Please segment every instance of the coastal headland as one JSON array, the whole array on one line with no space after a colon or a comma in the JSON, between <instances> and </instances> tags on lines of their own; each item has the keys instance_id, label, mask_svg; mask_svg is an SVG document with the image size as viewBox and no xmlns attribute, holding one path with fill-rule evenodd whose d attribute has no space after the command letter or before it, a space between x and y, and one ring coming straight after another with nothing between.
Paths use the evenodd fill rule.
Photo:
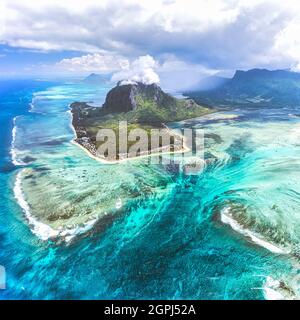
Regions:
<instances>
[{"instance_id":1,"label":"coastal headland","mask_svg":"<svg viewBox=\"0 0 300 320\"><path fill-rule=\"evenodd\" d=\"M72 123L76 136L73 142L86 150L90 156L102 162L115 163L133 158L161 153L173 153L189 151L182 135L169 129L167 123L199 117L213 112L214 110L206 107L200 106L191 99L178 99L166 93L156 84L147 85L142 83L125 84L117 83L119 84L108 92L105 102L102 107L94 107L85 102L75 102L71 104ZM111 130L111 134L115 140L104 150L103 145L108 142L106 137L99 135L99 132L108 132L105 130ZM120 123L126 123L125 131L120 130ZM126 141L125 149L121 142L125 139ZM145 138L141 142L141 134ZM114 149L111 153L106 149ZM157 142L154 147L153 141ZM98 152L102 148L103 152ZM139 147L135 144L139 143Z\"/></svg>"}]
</instances>

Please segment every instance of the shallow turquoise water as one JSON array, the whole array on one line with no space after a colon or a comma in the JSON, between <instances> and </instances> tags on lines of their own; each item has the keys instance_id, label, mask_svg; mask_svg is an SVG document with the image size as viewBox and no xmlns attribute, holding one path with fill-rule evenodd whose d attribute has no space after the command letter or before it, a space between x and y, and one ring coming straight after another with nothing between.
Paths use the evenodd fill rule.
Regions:
<instances>
[{"instance_id":1,"label":"shallow turquoise water","mask_svg":"<svg viewBox=\"0 0 300 320\"><path fill-rule=\"evenodd\" d=\"M263 299L267 297L267 279L282 280L295 291L299 288L295 281L298 268L300 187L298 183L300 171L299 152L300 122L293 114L296 110L233 110L234 118L218 115L179 124L183 126L203 128L208 136L205 142L206 157L211 162L201 174L189 176L160 165L146 166L138 161L116 166L99 164L70 142L73 136L70 126L70 116L67 112L69 103L77 100L90 101L100 104L109 88L67 83L56 85L44 83L16 83L2 93L1 108L2 132L6 137L1 147L0 250L0 264L6 267L8 289L0 291L0 297L4 299L89 299L175 299ZM110 202L114 205L120 197L125 205L124 210L93 231L68 244L58 245L50 241L43 241L33 234L22 210L16 201L13 191L17 174L25 168L42 169L35 177L38 186L32 187L24 181L26 198L34 211L63 208L75 206L74 210L97 209ZM16 167L12 165L10 151L14 116L16 133L14 142ZM222 212L227 212L240 229L222 221ZM150 194L135 201L129 197L134 192L146 194L149 190ZM280 254L268 249L265 243L272 245L284 252ZM266 242L252 241L251 234ZM220 140L212 139L211 133L219 136ZM83 190L94 196L83 195Z\"/></svg>"}]
</instances>

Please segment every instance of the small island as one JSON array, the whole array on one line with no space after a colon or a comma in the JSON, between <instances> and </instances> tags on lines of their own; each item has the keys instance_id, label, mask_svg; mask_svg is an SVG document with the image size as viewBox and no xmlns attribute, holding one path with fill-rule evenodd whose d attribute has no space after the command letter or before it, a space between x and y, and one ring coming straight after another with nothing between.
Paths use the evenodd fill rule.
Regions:
<instances>
[{"instance_id":1,"label":"small island","mask_svg":"<svg viewBox=\"0 0 300 320\"><path fill-rule=\"evenodd\" d=\"M85 102L75 102L71 104L72 124L76 134L75 143L83 148L94 158L103 162L114 163L122 160L136 157L136 153L130 152L131 148L137 141L128 140L126 150L121 150L119 142L120 138L119 127L120 122L126 122L126 132L131 132L135 129L142 129L147 132L149 142L146 150L139 152L139 156L145 156L165 152L183 152L188 151L184 144L183 138L179 134L172 131L167 127L166 123L174 122L199 117L213 112L215 110L198 105L193 99L178 99L166 93L156 84L144 84L140 82L134 83L119 82L116 86L108 92L105 102L102 107L94 107ZM98 149L104 141L98 141L97 136L100 129L112 129L116 137L116 155L113 157L106 155L99 154ZM150 143L151 140L150 135L160 135L161 129L165 129L170 138L163 141L158 136L159 144L155 150Z\"/></svg>"}]
</instances>

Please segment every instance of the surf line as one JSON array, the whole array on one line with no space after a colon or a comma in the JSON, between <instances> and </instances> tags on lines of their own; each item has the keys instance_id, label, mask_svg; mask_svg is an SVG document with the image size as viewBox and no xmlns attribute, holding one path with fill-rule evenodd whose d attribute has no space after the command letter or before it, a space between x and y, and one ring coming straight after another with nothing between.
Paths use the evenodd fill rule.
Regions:
<instances>
[{"instance_id":1,"label":"surf line","mask_svg":"<svg viewBox=\"0 0 300 320\"><path fill-rule=\"evenodd\" d=\"M29 223L31 227L31 231L39 238L44 241L61 237L64 241L68 243L75 237L92 229L95 224L98 220L98 217L94 219L88 221L82 226L77 226L72 229L54 229L48 225L44 223L39 221L31 214L30 207L28 203L25 199L24 193L23 193L21 184L23 172L27 169L23 169L17 173L14 189L14 194L17 202L25 214L25 216Z\"/></svg>"},{"instance_id":2,"label":"surf line","mask_svg":"<svg viewBox=\"0 0 300 320\"><path fill-rule=\"evenodd\" d=\"M289 254L290 252L291 251L286 251L271 243L258 237L251 231L242 227L237 221L233 219L229 213L230 209L231 208L223 208L221 212L221 222L228 225L235 231L243 235L248 238L250 238L252 242L274 253L279 254Z\"/></svg>"}]
</instances>

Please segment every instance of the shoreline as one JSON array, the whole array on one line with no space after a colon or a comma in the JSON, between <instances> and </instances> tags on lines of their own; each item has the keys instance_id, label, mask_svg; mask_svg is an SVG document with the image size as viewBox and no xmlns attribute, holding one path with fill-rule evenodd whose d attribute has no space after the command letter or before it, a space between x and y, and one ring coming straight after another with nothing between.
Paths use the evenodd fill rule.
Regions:
<instances>
[{"instance_id":1,"label":"shoreline","mask_svg":"<svg viewBox=\"0 0 300 320\"><path fill-rule=\"evenodd\" d=\"M17 173L15 180L15 184L13 189L15 198L25 215L25 216L29 223L30 230L40 239L45 241L51 238L57 237L59 233L59 231L52 228L50 226L36 220L32 215L30 211L30 207L25 198L21 185L22 176L22 172L27 169L23 169Z\"/></svg>"},{"instance_id":2,"label":"shoreline","mask_svg":"<svg viewBox=\"0 0 300 320\"><path fill-rule=\"evenodd\" d=\"M268 250L273 253L278 254L282 254L286 255L290 254L290 250L285 250L270 242L257 236L255 233L248 229L245 229L242 225L238 224L240 223L233 218L232 218L228 211L230 211L228 207L221 210L220 215L220 219L223 224L229 225L232 229L233 230L249 239L253 243Z\"/></svg>"},{"instance_id":3,"label":"shoreline","mask_svg":"<svg viewBox=\"0 0 300 320\"><path fill-rule=\"evenodd\" d=\"M83 226L79 226L79 225L72 229L63 228L57 229L52 228L51 226L47 224L37 220L32 214L30 210L30 206L26 200L22 188L21 184L22 178L22 172L27 169L24 168L18 172L15 179L15 184L13 190L14 196L22 211L23 211L28 222L28 225L32 233L36 235L40 239L43 241L54 240L62 240L66 243L69 243L77 236L91 230L94 226L99 220L99 217L88 221L83 224Z\"/></svg>"},{"instance_id":4,"label":"shoreline","mask_svg":"<svg viewBox=\"0 0 300 320\"><path fill-rule=\"evenodd\" d=\"M123 163L128 161L141 159L153 156L165 155L176 154L180 154L186 153L191 151L191 149L187 146L185 141L185 137L181 135L176 133L170 128L167 125L163 124L163 125L168 131L169 132L174 134L174 136L177 136L181 138L183 142L183 148L179 150L174 151L170 151L162 152L163 148L160 148L158 152L152 153L151 152L146 154L138 155L140 156L128 157L123 159L115 160L107 160L100 157L95 156L89 149L85 147L81 144L76 141L77 137L77 133L76 128L73 123L74 121L74 117L71 109L67 111L71 116L70 122L70 126L73 132L74 136L74 137L70 142L85 151L89 157L103 164L118 164Z\"/></svg>"}]
</instances>

